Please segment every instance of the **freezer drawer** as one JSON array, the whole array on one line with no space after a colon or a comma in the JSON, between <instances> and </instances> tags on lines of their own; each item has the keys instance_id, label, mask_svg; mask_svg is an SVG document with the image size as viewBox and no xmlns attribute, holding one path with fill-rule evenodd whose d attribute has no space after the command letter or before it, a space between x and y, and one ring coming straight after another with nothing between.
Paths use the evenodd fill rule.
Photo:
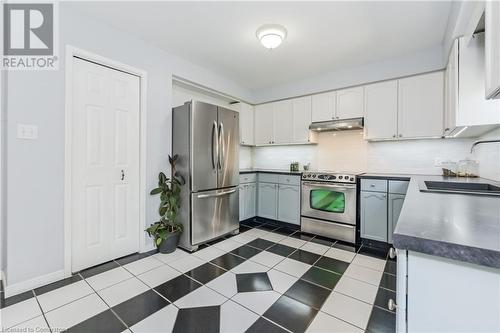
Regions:
<instances>
[{"instance_id":1,"label":"freezer drawer","mask_svg":"<svg viewBox=\"0 0 500 333\"><path fill-rule=\"evenodd\" d=\"M234 187L219 190L198 192L191 194L192 209L191 226L191 242L193 246L221 236L239 228L239 191L238 187Z\"/></svg>"}]
</instances>

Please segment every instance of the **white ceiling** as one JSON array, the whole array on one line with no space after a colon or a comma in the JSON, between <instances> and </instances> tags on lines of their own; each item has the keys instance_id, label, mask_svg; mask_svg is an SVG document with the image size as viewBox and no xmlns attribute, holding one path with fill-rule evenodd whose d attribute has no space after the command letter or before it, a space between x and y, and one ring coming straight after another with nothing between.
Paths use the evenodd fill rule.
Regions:
<instances>
[{"instance_id":1,"label":"white ceiling","mask_svg":"<svg viewBox=\"0 0 500 333\"><path fill-rule=\"evenodd\" d=\"M448 1L336 2L138 2L78 2L64 4L110 25L133 34L165 50L231 79L250 89L257 89L298 80L347 67L354 67L395 57L403 56L442 45L452 4ZM270 51L261 46L255 36L257 27L269 23L281 24L288 29L288 37L278 49Z\"/></svg>"}]
</instances>

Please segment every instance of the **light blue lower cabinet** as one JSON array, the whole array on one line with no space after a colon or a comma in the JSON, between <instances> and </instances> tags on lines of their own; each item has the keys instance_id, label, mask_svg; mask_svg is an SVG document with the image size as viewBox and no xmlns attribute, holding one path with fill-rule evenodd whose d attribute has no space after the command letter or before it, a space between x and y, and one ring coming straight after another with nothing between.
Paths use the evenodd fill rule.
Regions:
<instances>
[{"instance_id":1,"label":"light blue lower cabinet","mask_svg":"<svg viewBox=\"0 0 500 333\"><path fill-rule=\"evenodd\" d=\"M240 222L245 220L246 218L245 212L246 200L247 200L246 189L245 184L241 184L239 187L239 220Z\"/></svg>"},{"instance_id":2,"label":"light blue lower cabinet","mask_svg":"<svg viewBox=\"0 0 500 333\"><path fill-rule=\"evenodd\" d=\"M298 225L300 224L300 186L284 185L280 184L278 194L278 220L280 221Z\"/></svg>"},{"instance_id":3,"label":"light blue lower cabinet","mask_svg":"<svg viewBox=\"0 0 500 333\"><path fill-rule=\"evenodd\" d=\"M389 193L388 212L388 242L391 243L393 242L393 233L397 223L403 204L406 195L401 194L397 194Z\"/></svg>"},{"instance_id":4,"label":"light blue lower cabinet","mask_svg":"<svg viewBox=\"0 0 500 333\"><path fill-rule=\"evenodd\" d=\"M258 211L257 215L260 217L276 220L278 211L278 185L273 183L260 183L259 181L257 194L258 200Z\"/></svg>"},{"instance_id":5,"label":"light blue lower cabinet","mask_svg":"<svg viewBox=\"0 0 500 333\"><path fill-rule=\"evenodd\" d=\"M361 199L360 207L361 213L360 219L361 227L361 237L364 238L383 242L387 242L388 228L388 212L387 208L388 202L387 193L375 192L361 191L360 195Z\"/></svg>"},{"instance_id":6,"label":"light blue lower cabinet","mask_svg":"<svg viewBox=\"0 0 500 333\"><path fill-rule=\"evenodd\" d=\"M248 183L246 184L240 184L239 189L239 220L242 221L252 218L256 216L256 194L257 190L256 187L256 183Z\"/></svg>"},{"instance_id":7,"label":"light blue lower cabinet","mask_svg":"<svg viewBox=\"0 0 500 333\"><path fill-rule=\"evenodd\" d=\"M246 194L245 203L245 209L244 211L245 215L245 219L247 219L252 218L256 216L256 206L257 192L257 188L256 183L250 183L245 185L247 185L245 196Z\"/></svg>"}]
</instances>

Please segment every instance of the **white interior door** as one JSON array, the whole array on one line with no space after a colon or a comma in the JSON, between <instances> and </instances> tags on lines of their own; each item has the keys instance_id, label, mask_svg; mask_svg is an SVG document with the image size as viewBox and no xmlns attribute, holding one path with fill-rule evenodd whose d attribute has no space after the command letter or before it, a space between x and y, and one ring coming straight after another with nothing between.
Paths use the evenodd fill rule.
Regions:
<instances>
[{"instance_id":1,"label":"white interior door","mask_svg":"<svg viewBox=\"0 0 500 333\"><path fill-rule=\"evenodd\" d=\"M72 202L72 271L77 271L139 250L139 184L140 110L140 81L139 77L83 60L73 57L72 132Z\"/></svg>"}]
</instances>

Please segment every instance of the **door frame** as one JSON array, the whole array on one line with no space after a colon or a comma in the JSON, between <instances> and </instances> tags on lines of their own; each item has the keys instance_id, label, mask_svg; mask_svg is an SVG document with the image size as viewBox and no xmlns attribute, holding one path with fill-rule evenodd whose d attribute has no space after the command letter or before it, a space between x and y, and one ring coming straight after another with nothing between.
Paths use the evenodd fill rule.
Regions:
<instances>
[{"instance_id":1,"label":"door frame","mask_svg":"<svg viewBox=\"0 0 500 333\"><path fill-rule=\"evenodd\" d=\"M140 80L140 104L139 108L140 118L140 124L139 147L140 151L139 162L139 229L137 230L139 241L139 247L136 251L143 252L148 250L143 232L145 226L146 216L146 128L147 124L146 120L147 100L147 72L143 70L122 63L67 44L65 56L65 142L64 173L64 272L66 277L71 276L72 272L72 201L72 149L73 89L73 70L74 58L76 57L113 69L137 76Z\"/></svg>"}]
</instances>

